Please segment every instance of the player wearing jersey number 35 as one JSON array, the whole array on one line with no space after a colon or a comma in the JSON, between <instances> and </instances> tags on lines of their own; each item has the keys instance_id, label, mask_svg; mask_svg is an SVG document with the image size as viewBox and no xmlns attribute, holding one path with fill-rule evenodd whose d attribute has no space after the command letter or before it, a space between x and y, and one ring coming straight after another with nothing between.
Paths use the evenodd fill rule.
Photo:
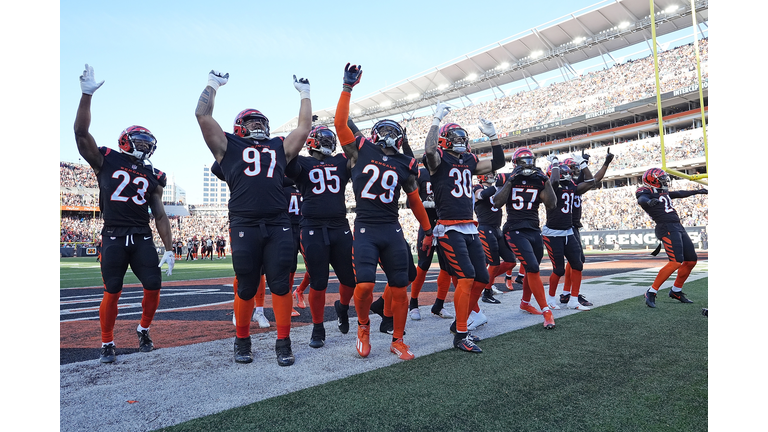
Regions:
<instances>
[{"instance_id":1,"label":"player wearing jersey number 35","mask_svg":"<svg viewBox=\"0 0 768 432\"><path fill-rule=\"evenodd\" d=\"M390 351L403 360L413 359L414 355L403 341L404 330L408 312L407 287L409 283L409 268L413 263L399 222L398 201L401 187L406 193L411 210L430 239L432 232L430 222L419 196L417 179L418 167L415 159L400 152L404 136L403 128L393 120L381 120L372 127L370 140L354 134L348 124L349 106L352 90L360 81L362 70L360 66L347 63L344 71L343 88L337 107L334 122L340 144L350 163L352 183L356 201L356 217L354 225L353 250L353 261L356 278L354 301L358 319L357 351L362 358L370 355L370 325L369 316L376 279L376 268L380 264L386 275L391 294L391 305L393 316L393 335Z\"/></svg>"},{"instance_id":2,"label":"player wearing jersey number 35","mask_svg":"<svg viewBox=\"0 0 768 432\"><path fill-rule=\"evenodd\" d=\"M301 99L297 127L286 137L270 138L268 118L258 110L244 109L235 119L233 133L225 133L212 115L216 91L228 82L229 75L212 70L208 75L208 83L199 98L195 114L205 142L220 167L230 190L229 210L230 232L233 268L238 281L238 291L235 300L236 337L234 344L234 358L237 363L250 363L254 359L251 350L250 324L262 268L271 292L277 332L275 351L279 366L288 366L294 363L290 337L292 298L290 294L289 277L296 252L293 248L284 246L293 244L292 226L287 212L288 200L282 189L286 165L298 155L311 129L311 106L309 80L292 78Z\"/></svg>"},{"instance_id":3,"label":"player wearing jersey number 35","mask_svg":"<svg viewBox=\"0 0 768 432\"><path fill-rule=\"evenodd\" d=\"M156 150L156 140L149 130L140 126L132 126L124 130L118 138L119 152L106 147L98 147L94 138L89 131L91 116L90 108L93 93L105 82L96 82L93 68L86 64L80 79L82 94L74 125L75 136L79 152L94 170L100 190L100 208L104 221L102 233L101 268L104 290L99 312L102 345L100 359L101 363L113 363L116 359L114 337L114 328L118 310L118 302L123 286L123 279L129 265L143 286L142 315L137 331L140 352L150 352L154 346L149 334L149 328L158 306L162 279L160 268L164 262L168 264L167 275L171 275L174 264L174 256L170 222L166 215L162 200L163 188L166 183L166 174L152 166L148 159ZM165 248L165 253L159 263L149 222L149 209L154 217L156 227Z\"/></svg>"}]
</instances>

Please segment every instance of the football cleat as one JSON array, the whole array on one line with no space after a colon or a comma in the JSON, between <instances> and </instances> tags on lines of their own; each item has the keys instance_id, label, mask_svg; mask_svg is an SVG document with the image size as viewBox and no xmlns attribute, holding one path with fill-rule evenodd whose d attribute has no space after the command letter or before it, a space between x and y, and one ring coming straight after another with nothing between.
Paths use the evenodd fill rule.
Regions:
<instances>
[{"instance_id":1,"label":"football cleat","mask_svg":"<svg viewBox=\"0 0 768 432\"><path fill-rule=\"evenodd\" d=\"M475 330L488 322L486 315L481 311L479 312L471 311L470 315L467 322L467 329L470 331Z\"/></svg>"},{"instance_id":2,"label":"football cleat","mask_svg":"<svg viewBox=\"0 0 768 432\"><path fill-rule=\"evenodd\" d=\"M391 317L383 316L380 325L380 332L392 335L393 333L393 317Z\"/></svg>"},{"instance_id":3,"label":"football cleat","mask_svg":"<svg viewBox=\"0 0 768 432\"><path fill-rule=\"evenodd\" d=\"M561 294L560 297L560 303L563 304L567 304L569 301L571 296L569 292L568 294Z\"/></svg>"},{"instance_id":4,"label":"football cleat","mask_svg":"<svg viewBox=\"0 0 768 432\"><path fill-rule=\"evenodd\" d=\"M647 290L644 296L645 298L645 302L648 307L654 308L656 307L655 302L657 293L653 293Z\"/></svg>"},{"instance_id":5,"label":"football cleat","mask_svg":"<svg viewBox=\"0 0 768 432\"><path fill-rule=\"evenodd\" d=\"M300 316L300 313L293 308L292 307L291 317L296 317Z\"/></svg>"},{"instance_id":6,"label":"football cleat","mask_svg":"<svg viewBox=\"0 0 768 432\"><path fill-rule=\"evenodd\" d=\"M561 309L559 305L558 305L555 297L547 295L547 305L550 309L555 310L559 310Z\"/></svg>"},{"instance_id":7,"label":"football cleat","mask_svg":"<svg viewBox=\"0 0 768 432\"><path fill-rule=\"evenodd\" d=\"M520 306L520 310L527 313L537 315L542 315L542 312L532 305L530 303L521 301Z\"/></svg>"},{"instance_id":8,"label":"football cleat","mask_svg":"<svg viewBox=\"0 0 768 432\"><path fill-rule=\"evenodd\" d=\"M278 364L281 366L289 366L294 364L295 358L292 352L291 348L291 344L290 337L287 337L283 339L277 339L275 348L277 359Z\"/></svg>"},{"instance_id":9,"label":"football cleat","mask_svg":"<svg viewBox=\"0 0 768 432\"><path fill-rule=\"evenodd\" d=\"M139 352L149 352L153 350L153 343L149 335L149 330L138 331L137 329L137 333L139 341Z\"/></svg>"},{"instance_id":10,"label":"football cleat","mask_svg":"<svg viewBox=\"0 0 768 432\"><path fill-rule=\"evenodd\" d=\"M252 317L252 321L257 322L260 328L266 328L270 327L270 323L268 319L267 319L262 311L255 310L253 315Z\"/></svg>"},{"instance_id":11,"label":"football cleat","mask_svg":"<svg viewBox=\"0 0 768 432\"><path fill-rule=\"evenodd\" d=\"M466 337L470 339L471 341L475 343L480 341L481 339L480 337L472 334L468 331L466 334L462 333L458 333L456 326L456 322L454 320L450 326L449 325L449 330L452 334L457 335L461 335L461 337Z\"/></svg>"},{"instance_id":12,"label":"football cleat","mask_svg":"<svg viewBox=\"0 0 768 432\"><path fill-rule=\"evenodd\" d=\"M401 337L395 341L391 343L390 351L398 356L402 360L410 360L415 358L415 355L410 351L410 347L404 343L403 339Z\"/></svg>"},{"instance_id":13,"label":"football cleat","mask_svg":"<svg viewBox=\"0 0 768 432\"><path fill-rule=\"evenodd\" d=\"M466 352L477 353L482 353L482 349L476 345L469 333L465 334L456 334L454 337L454 347L458 349Z\"/></svg>"},{"instance_id":14,"label":"football cleat","mask_svg":"<svg viewBox=\"0 0 768 432\"><path fill-rule=\"evenodd\" d=\"M358 333L357 337L356 346L358 354L362 357L367 357L370 353L371 349L370 342L370 325L364 325L358 324Z\"/></svg>"},{"instance_id":15,"label":"football cleat","mask_svg":"<svg viewBox=\"0 0 768 432\"><path fill-rule=\"evenodd\" d=\"M502 294L505 292L500 290L493 284L491 286L492 295L493 294Z\"/></svg>"},{"instance_id":16,"label":"football cleat","mask_svg":"<svg viewBox=\"0 0 768 432\"><path fill-rule=\"evenodd\" d=\"M486 303L497 304L501 304L500 300L494 298L491 290L484 290L481 300Z\"/></svg>"},{"instance_id":17,"label":"football cleat","mask_svg":"<svg viewBox=\"0 0 768 432\"><path fill-rule=\"evenodd\" d=\"M508 290L512 291L513 290L514 290L513 284L511 276L505 276L505 284Z\"/></svg>"},{"instance_id":18,"label":"football cleat","mask_svg":"<svg viewBox=\"0 0 768 432\"><path fill-rule=\"evenodd\" d=\"M593 306L593 303L589 302L584 296L583 294L579 294L578 297L578 301L581 305L586 306Z\"/></svg>"},{"instance_id":19,"label":"football cleat","mask_svg":"<svg viewBox=\"0 0 768 432\"><path fill-rule=\"evenodd\" d=\"M314 324L309 344L310 347L315 348L319 348L324 346L324 341L326 336L324 326L322 322L318 324Z\"/></svg>"},{"instance_id":20,"label":"football cleat","mask_svg":"<svg viewBox=\"0 0 768 432\"><path fill-rule=\"evenodd\" d=\"M419 308L414 308L409 311L409 315L412 320L421 320L421 316Z\"/></svg>"},{"instance_id":21,"label":"football cleat","mask_svg":"<svg viewBox=\"0 0 768 432\"><path fill-rule=\"evenodd\" d=\"M551 329L555 328L555 323L552 314L551 310L547 310L542 312L542 314L544 318L544 322L543 326L547 329Z\"/></svg>"},{"instance_id":22,"label":"football cleat","mask_svg":"<svg viewBox=\"0 0 768 432\"><path fill-rule=\"evenodd\" d=\"M115 362L116 358L116 351L115 353L116 348L114 344L110 343L111 344L102 345L100 352L100 359L99 359L101 363L111 363Z\"/></svg>"},{"instance_id":23,"label":"football cleat","mask_svg":"<svg viewBox=\"0 0 768 432\"><path fill-rule=\"evenodd\" d=\"M349 305L342 305L339 300L335 300L334 307L338 317L338 327L341 333L344 334L348 333L349 329L349 322L348 313Z\"/></svg>"},{"instance_id":24,"label":"football cleat","mask_svg":"<svg viewBox=\"0 0 768 432\"><path fill-rule=\"evenodd\" d=\"M524 276L518 275L515 279L515 283L518 284L523 284L523 280Z\"/></svg>"},{"instance_id":25,"label":"football cleat","mask_svg":"<svg viewBox=\"0 0 768 432\"><path fill-rule=\"evenodd\" d=\"M303 309L307 306L306 305L304 297L304 293L299 291L297 287L293 292L293 296L297 306Z\"/></svg>"},{"instance_id":26,"label":"football cleat","mask_svg":"<svg viewBox=\"0 0 768 432\"><path fill-rule=\"evenodd\" d=\"M442 308L438 311L435 310L434 305L431 310L432 314L444 319L452 319L455 317L449 313L445 308Z\"/></svg>"},{"instance_id":27,"label":"football cleat","mask_svg":"<svg viewBox=\"0 0 768 432\"><path fill-rule=\"evenodd\" d=\"M693 301L689 300L682 291L677 292L670 290L669 295L669 297L679 301L682 303L693 303Z\"/></svg>"},{"instance_id":28,"label":"football cleat","mask_svg":"<svg viewBox=\"0 0 768 432\"><path fill-rule=\"evenodd\" d=\"M576 300L572 301L569 301L567 305L565 306L569 309L571 309L583 311L587 311L591 310L591 308L582 304Z\"/></svg>"},{"instance_id":29,"label":"football cleat","mask_svg":"<svg viewBox=\"0 0 768 432\"><path fill-rule=\"evenodd\" d=\"M251 349L251 337L249 336L246 338L240 338L236 337L234 344L234 355L236 363L251 363L253 360Z\"/></svg>"}]
</instances>

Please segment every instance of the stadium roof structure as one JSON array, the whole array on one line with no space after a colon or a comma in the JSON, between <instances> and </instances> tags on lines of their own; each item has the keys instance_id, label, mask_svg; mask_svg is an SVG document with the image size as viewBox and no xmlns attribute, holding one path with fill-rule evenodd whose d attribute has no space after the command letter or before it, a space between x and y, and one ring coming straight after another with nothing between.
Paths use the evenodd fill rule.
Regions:
<instances>
[{"instance_id":1,"label":"stadium roof structure","mask_svg":"<svg viewBox=\"0 0 768 432\"><path fill-rule=\"evenodd\" d=\"M521 80L532 80L536 87L535 75L559 70L566 80L579 75L571 65L602 56L608 68L608 57L612 64L620 62L610 56L612 52L644 42L651 48L652 34L649 0L605 0L598 3L474 51L370 94L360 99L351 101L350 116L357 123L417 110L432 106L439 100L445 101L463 98L476 93L490 90L505 95L500 86ZM654 11L657 37L693 26L691 2L683 0L654 0ZM696 0L695 4L696 22L702 35L708 23L708 0ZM319 119L314 123L332 126L335 110L334 106L313 112ZM286 134L297 127L297 116L272 132L278 134Z\"/></svg>"}]
</instances>

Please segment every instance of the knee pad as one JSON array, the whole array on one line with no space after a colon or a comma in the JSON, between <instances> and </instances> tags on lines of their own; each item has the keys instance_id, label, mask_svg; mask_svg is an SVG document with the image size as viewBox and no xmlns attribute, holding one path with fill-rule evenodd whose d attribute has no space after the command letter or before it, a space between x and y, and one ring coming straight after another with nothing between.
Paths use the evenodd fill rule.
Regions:
<instances>
[{"instance_id":1,"label":"knee pad","mask_svg":"<svg viewBox=\"0 0 768 432\"><path fill-rule=\"evenodd\" d=\"M104 286L106 291L111 294L115 294L120 293L123 287L123 277L112 277L114 278L104 279Z\"/></svg>"},{"instance_id":2,"label":"knee pad","mask_svg":"<svg viewBox=\"0 0 768 432\"><path fill-rule=\"evenodd\" d=\"M536 262L530 263L530 262L525 264L524 268L526 273L538 273L540 268L538 263ZM564 273L564 268L563 271Z\"/></svg>"}]
</instances>

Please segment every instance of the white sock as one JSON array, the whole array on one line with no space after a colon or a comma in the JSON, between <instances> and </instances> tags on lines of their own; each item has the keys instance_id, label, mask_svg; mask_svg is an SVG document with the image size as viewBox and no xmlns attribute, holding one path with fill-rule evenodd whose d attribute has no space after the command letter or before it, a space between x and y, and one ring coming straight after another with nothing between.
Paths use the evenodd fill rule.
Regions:
<instances>
[{"instance_id":1,"label":"white sock","mask_svg":"<svg viewBox=\"0 0 768 432\"><path fill-rule=\"evenodd\" d=\"M137 327L137 331L140 332L144 331L145 330L149 330L149 328L144 328L139 324Z\"/></svg>"},{"instance_id":2,"label":"white sock","mask_svg":"<svg viewBox=\"0 0 768 432\"><path fill-rule=\"evenodd\" d=\"M658 293L658 290L653 288L654 287L650 287L648 290L649 292L654 293Z\"/></svg>"},{"instance_id":3,"label":"white sock","mask_svg":"<svg viewBox=\"0 0 768 432\"><path fill-rule=\"evenodd\" d=\"M256 312L264 313L263 312L263 307L257 307L255 308Z\"/></svg>"},{"instance_id":4,"label":"white sock","mask_svg":"<svg viewBox=\"0 0 768 432\"><path fill-rule=\"evenodd\" d=\"M670 289L674 292L681 292L682 290L682 288L679 288L675 286L674 286Z\"/></svg>"},{"instance_id":5,"label":"white sock","mask_svg":"<svg viewBox=\"0 0 768 432\"><path fill-rule=\"evenodd\" d=\"M107 345L114 345L114 341L110 341L112 342L108 342L106 343L102 342L102 347L106 346Z\"/></svg>"}]
</instances>

